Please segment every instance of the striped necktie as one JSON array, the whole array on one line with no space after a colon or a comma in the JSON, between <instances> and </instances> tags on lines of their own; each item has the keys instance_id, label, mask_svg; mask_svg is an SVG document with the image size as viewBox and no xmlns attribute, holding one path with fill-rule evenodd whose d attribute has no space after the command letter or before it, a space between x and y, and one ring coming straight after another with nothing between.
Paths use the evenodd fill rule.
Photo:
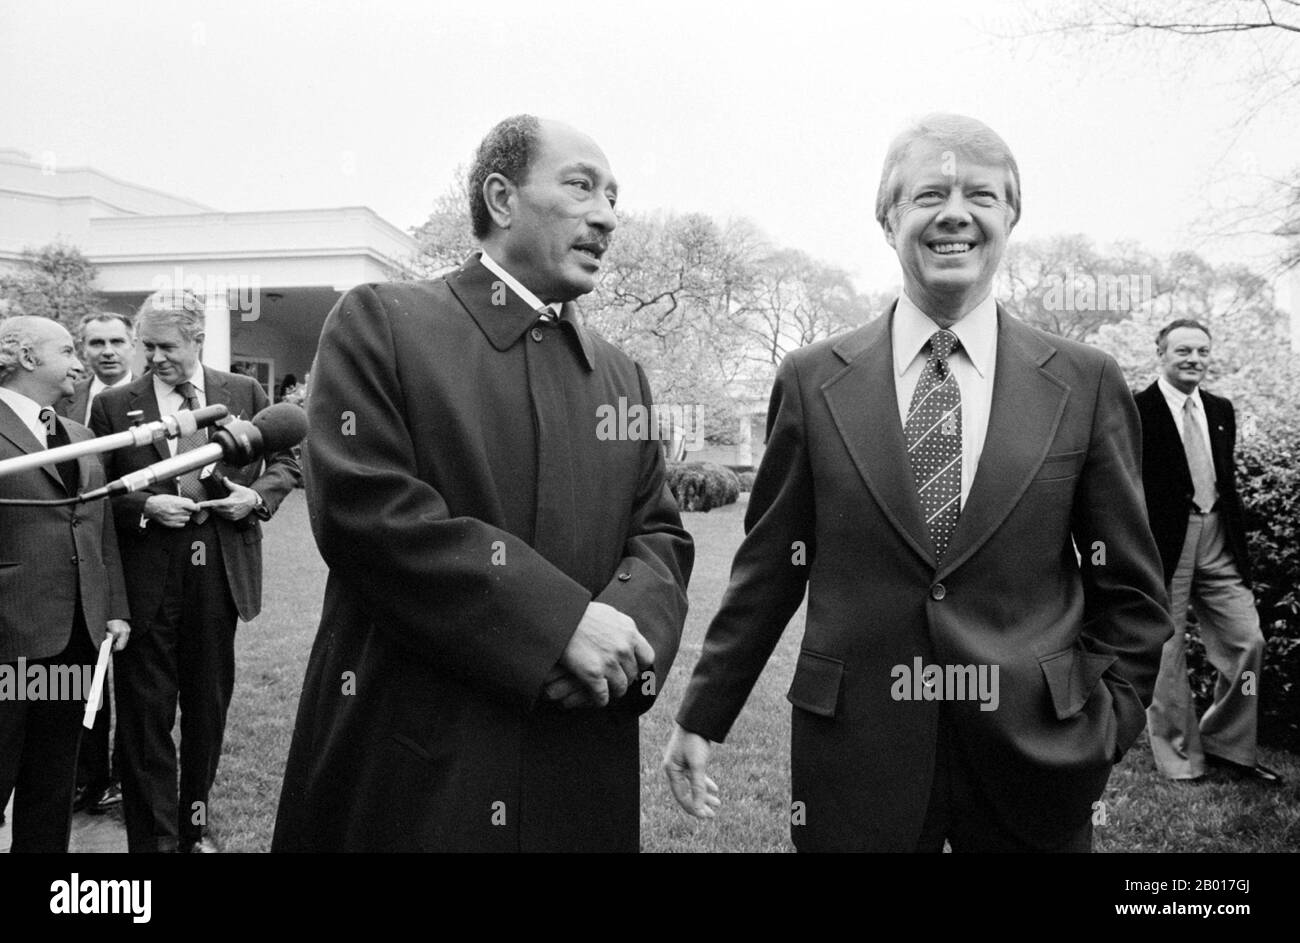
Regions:
<instances>
[{"instance_id":1,"label":"striped necktie","mask_svg":"<svg viewBox=\"0 0 1300 943\"><path fill-rule=\"evenodd\" d=\"M182 474L178 480L178 487L181 495L196 502L207 500L209 496L200 479L201 469ZM200 428L180 438L177 445L177 456L207 444L209 440L207 429ZM192 383L184 381L173 388L184 398L186 409L193 411L201 408L197 396L197 392ZM209 515L208 509L200 509L192 514L191 521L196 524L202 524Z\"/></svg>"},{"instance_id":2,"label":"striped necktie","mask_svg":"<svg viewBox=\"0 0 1300 943\"><path fill-rule=\"evenodd\" d=\"M962 462L962 423L960 390L948 362L949 355L961 344L955 334L946 330L934 332L927 344L930 354L914 391L904 428L909 458L924 517L939 560L944 556L959 517Z\"/></svg>"}]
</instances>

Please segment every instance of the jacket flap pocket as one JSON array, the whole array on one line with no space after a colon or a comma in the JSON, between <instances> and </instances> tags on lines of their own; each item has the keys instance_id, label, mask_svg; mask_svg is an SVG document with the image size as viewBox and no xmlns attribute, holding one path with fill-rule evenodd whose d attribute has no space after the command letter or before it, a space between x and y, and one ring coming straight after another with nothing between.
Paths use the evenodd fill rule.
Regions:
<instances>
[{"instance_id":1,"label":"jacket flap pocket","mask_svg":"<svg viewBox=\"0 0 1300 943\"><path fill-rule=\"evenodd\" d=\"M1116 655L1089 652L1080 648L1072 648L1041 657L1040 662L1052 699L1057 719L1065 719L1077 713L1082 709L1104 673L1117 659Z\"/></svg>"},{"instance_id":2,"label":"jacket flap pocket","mask_svg":"<svg viewBox=\"0 0 1300 943\"><path fill-rule=\"evenodd\" d=\"M1051 454L1046 457L1035 474L1035 479L1052 479L1076 476L1086 456L1086 452L1081 450Z\"/></svg>"},{"instance_id":3,"label":"jacket flap pocket","mask_svg":"<svg viewBox=\"0 0 1300 943\"><path fill-rule=\"evenodd\" d=\"M795 706L821 716L833 717L836 712L844 667L842 661L805 650L800 652L795 673L786 698Z\"/></svg>"}]
</instances>

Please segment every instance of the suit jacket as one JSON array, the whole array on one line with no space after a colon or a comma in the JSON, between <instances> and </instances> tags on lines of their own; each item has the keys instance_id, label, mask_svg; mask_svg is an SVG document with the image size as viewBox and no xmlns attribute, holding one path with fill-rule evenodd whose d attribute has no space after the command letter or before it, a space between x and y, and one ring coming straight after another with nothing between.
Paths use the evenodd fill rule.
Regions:
<instances>
[{"instance_id":1,"label":"suit jacket","mask_svg":"<svg viewBox=\"0 0 1300 943\"><path fill-rule=\"evenodd\" d=\"M0 662L49 657L61 653L70 641L78 595L91 642L97 647L104 638L108 619L130 619L114 527L104 501L79 505L32 507L0 505ZM0 477L0 498L58 499L68 496L55 465ZM0 460L34 452L44 448L8 405L0 400ZM105 478L99 456L84 456L78 460L81 491L103 486ZM90 431L76 422L60 420L73 443L92 438Z\"/></svg>"},{"instance_id":2,"label":"suit jacket","mask_svg":"<svg viewBox=\"0 0 1300 943\"><path fill-rule=\"evenodd\" d=\"M93 381L93 375L75 383L73 394L60 400L54 407L58 414L71 419L78 423L82 423L86 418L86 413L89 391Z\"/></svg>"},{"instance_id":3,"label":"suit jacket","mask_svg":"<svg viewBox=\"0 0 1300 943\"><path fill-rule=\"evenodd\" d=\"M844 336L797 350L779 368L768 415L768 446L755 480L729 588L708 633L677 720L684 728L718 742L725 737L789 619L809 590L806 629L788 697L792 704L792 800L804 803L805 823L791 826L799 850L906 850L914 848L926 813L941 723L1006 827L1034 846L1055 845L1084 824L1115 763L1143 729L1164 642L1172 633L1158 562L1141 501L1137 413L1115 361L1095 349L1035 330L999 309L995 379L987 435L974 481L946 554L938 565L911 474L896 400L889 314ZM929 665L1000 667L998 708L983 711L975 700L924 700L897 700L895 666Z\"/></svg>"},{"instance_id":4,"label":"suit jacket","mask_svg":"<svg viewBox=\"0 0 1300 943\"><path fill-rule=\"evenodd\" d=\"M694 550L665 481L661 447L655 440L605 440L596 434L600 405L650 406L649 386L638 364L576 324L570 304L560 325L546 325L473 256L462 268L437 281L359 286L342 299L326 320L312 374L305 467L314 536L330 571L319 632L308 664L276 825L273 850L637 850L639 833L639 715L650 707L676 656ZM593 598L630 615L656 652L652 675L609 708L566 711L540 699L542 688Z\"/></svg>"},{"instance_id":5,"label":"suit jacket","mask_svg":"<svg viewBox=\"0 0 1300 943\"><path fill-rule=\"evenodd\" d=\"M1194 506L1194 487L1183 443L1167 402L1156 381L1135 396L1142 422L1143 482L1150 523L1160 554L1166 584L1171 580L1181 555L1189 518ZM1245 534L1243 506L1235 483L1235 412L1230 401L1201 389L1200 394L1210 435L1211 453L1219 494L1217 509L1225 529L1227 546L1246 585L1250 586L1251 572Z\"/></svg>"},{"instance_id":6,"label":"suit jacket","mask_svg":"<svg viewBox=\"0 0 1300 943\"><path fill-rule=\"evenodd\" d=\"M153 523L140 527L144 505L151 494L179 494L178 480L173 478L140 491L113 498L113 509L135 629L148 631L163 601L164 575L170 553L191 553L190 545L180 540L181 531ZM249 622L259 614L261 603L261 517L252 514L235 523L213 515L210 519L216 523L227 581L240 618ZM104 391L92 403L91 429L99 436L130 429L129 411L141 410L143 423L161 419L153 387L152 375L147 374L126 386ZM268 519L300 478L300 469L290 450L285 450L236 468L220 462L219 467L230 480L255 489L263 498ZM269 404L266 394L254 379L204 367L206 404L225 404L233 417L250 418ZM170 457L166 442L108 452L103 463L110 481Z\"/></svg>"}]
</instances>

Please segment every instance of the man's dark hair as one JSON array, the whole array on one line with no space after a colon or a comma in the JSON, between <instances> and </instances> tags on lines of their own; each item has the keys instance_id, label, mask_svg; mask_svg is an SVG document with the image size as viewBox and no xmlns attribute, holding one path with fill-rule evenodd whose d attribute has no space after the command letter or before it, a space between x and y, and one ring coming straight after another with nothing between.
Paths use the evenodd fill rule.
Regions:
<instances>
[{"instance_id":1,"label":"man's dark hair","mask_svg":"<svg viewBox=\"0 0 1300 943\"><path fill-rule=\"evenodd\" d=\"M492 222L483 193L483 185L491 174L500 174L518 185L525 182L540 139L540 121L532 115L522 114L504 119L492 128L481 142L469 173L468 188L473 235L479 240L490 234Z\"/></svg>"},{"instance_id":2,"label":"man's dark hair","mask_svg":"<svg viewBox=\"0 0 1300 943\"><path fill-rule=\"evenodd\" d=\"M1180 328L1192 328L1204 332L1208 337L1212 337L1209 328L1197 320L1188 318L1180 318L1172 321L1161 329L1156 336L1156 344L1158 352L1163 353L1165 349L1168 335L1174 330Z\"/></svg>"}]
</instances>

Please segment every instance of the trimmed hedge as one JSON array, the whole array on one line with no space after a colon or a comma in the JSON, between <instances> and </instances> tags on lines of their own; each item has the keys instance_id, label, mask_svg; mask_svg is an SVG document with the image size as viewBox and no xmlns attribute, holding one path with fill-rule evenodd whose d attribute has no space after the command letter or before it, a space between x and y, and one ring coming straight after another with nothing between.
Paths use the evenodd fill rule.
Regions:
<instances>
[{"instance_id":1,"label":"trimmed hedge","mask_svg":"<svg viewBox=\"0 0 1300 943\"><path fill-rule=\"evenodd\" d=\"M706 511L738 501L740 484L736 474L724 466L706 462L668 463L666 471L667 483L682 511Z\"/></svg>"},{"instance_id":2,"label":"trimmed hedge","mask_svg":"<svg viewBox=\"0 0 1300 943\"><path fill-rule=\"evenodd\" d=\"M1264 744L1300 752L1300 427L1283 421L1242 438L1237 451L1237 485L1243 501L1256 604L1266 642L1262 675L1259 686L1259 740ZM1208 661L1197 631L1189 625L1188 666L1193 692L1201 711L1211 704L1217 672Z\"/></svg>"},{"instance_id":3,"label":"trimmed hedge","mask_svg":"<svg viewBox=\"0 0 1300 943\"><path fill-rule=\"evenodd\" d=\"M754 471L745 471L737 473L738 483L742 492L748 492L752 491L754 481L756 474Z\"/></svg>"}]
</instances>

